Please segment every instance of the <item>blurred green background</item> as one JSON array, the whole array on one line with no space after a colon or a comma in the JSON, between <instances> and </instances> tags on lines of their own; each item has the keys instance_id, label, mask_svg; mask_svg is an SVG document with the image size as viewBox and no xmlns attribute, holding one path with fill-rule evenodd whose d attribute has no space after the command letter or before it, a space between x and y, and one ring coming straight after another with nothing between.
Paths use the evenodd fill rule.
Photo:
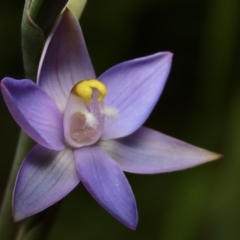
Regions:
<instances>
[{"instance_id":1,"label":"blurred green background","mask_svg":"<svg viewBox=\"0 0 240 240\"><path fill-rule=\"evenodd\" d=\"M235 0L89 0L80 22L82 26L88 48L97 73L99 74L117 63L161 51L172 51L174 55L172 69L165 89L157 105L145 125L198 146L224 154L224 159L183 171L149 176L128 174L127 175L136 197L139 213L139 224L136 231L131 231L122 225L101 208L81 185L65 198L62 204L55 223L48 240L66 239L73 240L109 239L194 240L240 240L240 57L240 0ZM0 77L9 76L16 78L24 78L21 54L20 31L21 18L24 1L1 1L0 8ZM0 201L3 194L15 149L19 130L7 110L0 96L0 157Z\"/></svg>"}]
</instances>

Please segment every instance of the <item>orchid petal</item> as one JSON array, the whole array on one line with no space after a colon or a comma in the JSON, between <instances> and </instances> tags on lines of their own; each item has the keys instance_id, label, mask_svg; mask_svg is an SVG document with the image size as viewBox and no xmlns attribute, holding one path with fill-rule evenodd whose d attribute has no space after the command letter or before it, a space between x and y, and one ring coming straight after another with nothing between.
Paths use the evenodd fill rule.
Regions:
<instances>
[{"instance_id":1,"label":"orchid petal","mask_svg":"<svg viewBox=\"0 0 240 240\"><path fill-rule=\"evenodd\" d=\"M23 162L18 174L14 192L13 204L14 220L17 221L37 213L45 209L60 200L76 187L80 180L76 170L73 151L67 148L59 152L47 149L37 144L28 154Z\"/></svg>"},{"instance_id":2,"label":"orchid petal","mask_svg":"<svg viewBox=\"0 0 240 240\"><path fill-rule=\"evenodd\" d=\"M156 131L143 127L142 127L130 136L116 140L101 141L99 145L110 154L111 157L121 166L122 170L127 172L148 174L168 172L180 170L188 168L214 160L220 157L220 155L194 146L179 140L173 138Z\"/></svg>"},{"instance_id":3,"label":"orchid petal","mask_svg":"<svg viewBox=\"0 0 240 240\"><path fill-rule=\"evenodd\" d=\"M63 111L69 94L73 86L79 81L84 79L95 78L94 70L89 56L78 20L74 17L68 9L66 9L63 14L61 19L55 30L48 39L44 49L40 63L38 80L38 84L53 98L61 111Z\"/></svg>"},{"instance_id":4,"label":"orchid petal","mask_svg":"<svg viewBox=\"0 0 240 240\"><path fill-rule=\"evenodd\" d=\"M16 80L9 78L5 78L1 83L1 88L4 99L9 110L15 120L26 133L38 143L48 148L55 150L60 150L64 148L63 123L63 117L62 115L53 101L44 91L30 80Z\"/></svg>"},{"instance_id":5,"label":"orchid petal","mask_svg":"<svg viewBox=\"0 0 240 240\"><path fill-rule=\"evenodd\" d=\"M105 99L105 105L114 106L119 110L119 118L114 122L106 121L102 139L112 139L126 136L132 133L142 125L148 117L158 100L164 87L171 65L172 54L168 52L162 52L147 57L136 59L119 64L110 69L98 78L108 87L108 94Z\"/></svg>"},{"instance_id":6,"label":"orchid petal","mask_svg":"<svg viewBox=\"0 0 240 240\"><path fill-rule=\"evenodd\" d=\"M104 208L117 219L131 229L135 229L137 224L137 211L135 199L133 193L129 184L125 176L119 167L117 163L110 158L111 157L97 146L93 146L91 147L85 147L74 151L75 155L77 168L80 178L84 185L100 205Z\"/></svg>"}]
</instances>

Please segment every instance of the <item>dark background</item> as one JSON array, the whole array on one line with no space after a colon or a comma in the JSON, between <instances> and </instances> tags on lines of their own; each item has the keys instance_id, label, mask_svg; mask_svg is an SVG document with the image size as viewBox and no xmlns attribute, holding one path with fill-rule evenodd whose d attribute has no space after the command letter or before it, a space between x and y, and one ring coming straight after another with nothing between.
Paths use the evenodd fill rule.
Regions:
<instances>
[{"instance_id":1,"label":"dark background","mask_svg":"<svg viewBox=\"0 0 240 240\"><path fill-rule=\"evenodd\" d=\"M81 19L81 23L90 55L98 75L110 67L120 62L166 50L174 52L172 69L165 89L157 105L145 125L198 146L224 154L224 159L183 171L149 176L128 174L127 175L136 197L139 211L139 224L136 231L132 231L123 226L100 207L80 184L63 202L56 221L48 240L67 239L73 240L84 239L123 239L200 240L240 240L240 67L239 55L240 51L240 0L93 0L89 0ZM18 79L24 78L21 55L20 30L22 12L24 1L8 1L0 3L0 79L7 75ZM0 201L3 194L15 149L19 131L0 96Z\"/></svg>"}]
</instances>

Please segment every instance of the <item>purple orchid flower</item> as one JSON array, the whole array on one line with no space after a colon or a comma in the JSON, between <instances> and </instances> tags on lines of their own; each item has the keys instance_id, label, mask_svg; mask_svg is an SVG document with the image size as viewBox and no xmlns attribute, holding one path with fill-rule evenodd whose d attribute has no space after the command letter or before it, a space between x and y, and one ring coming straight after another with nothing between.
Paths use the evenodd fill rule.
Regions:
<instances>
[{"instance_id":1,"label":"purple orchid flower","mask_svg":"<svg viewBox=\"0 0 240 240\"><path fill-rule=\"evenodd\" d=\"M138 220L137 208L133 192L123 171L134 173L149 174L168 172L189 168L218 158L219 155L183 142L142 126L154 107L164 87L171 65L172 53L164 52L141 58L121 63L111 68L96 79L95 75L78 21L69 10L66 10L46 43L40 63L37 84L28 79L18 80L7 77L2 80L1 88L4 99L12 116L24 131L37 143L25 158L20 168L15 185L13 201L13 217L17 221L39 212L59 201L77 186L81 182L100 205L122 223L135 230Z\"/></svg>"}]
</instances>

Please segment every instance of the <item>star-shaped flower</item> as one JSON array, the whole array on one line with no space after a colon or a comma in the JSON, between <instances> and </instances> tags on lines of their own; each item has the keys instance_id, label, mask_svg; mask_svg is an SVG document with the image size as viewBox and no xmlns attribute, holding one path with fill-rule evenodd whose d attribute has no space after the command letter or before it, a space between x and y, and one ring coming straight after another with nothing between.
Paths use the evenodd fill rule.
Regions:
<instances>
[{"instance_id":1,"label":"star-shaped flower","mask_svg":"<svg viewBox=\"0 0 240 240\"><path fill-rule=\"evenodd\" d=\"M89 57L78 21L67 9L59 21L56 28L47 41L40 63L37 84L28 79L18 80L7 77L1 81L2 93L9 110L13 117L23 130L37 143L24 159L18 174L14 191L13 204L13 217L17 221L37 213L52 205L64 197L81 182L100 205L121 222L130 228L135 229L138 221L138 217L135 199L131 188L123 171L135 173L150 174L174 171L192 167L217 158L219 155L183 142L142 126L154 107L164 87L171 65L172 53L164 52L141 58L121 63L111 68L96 79L95 73Z\"/></svg>"}]
</instances>

